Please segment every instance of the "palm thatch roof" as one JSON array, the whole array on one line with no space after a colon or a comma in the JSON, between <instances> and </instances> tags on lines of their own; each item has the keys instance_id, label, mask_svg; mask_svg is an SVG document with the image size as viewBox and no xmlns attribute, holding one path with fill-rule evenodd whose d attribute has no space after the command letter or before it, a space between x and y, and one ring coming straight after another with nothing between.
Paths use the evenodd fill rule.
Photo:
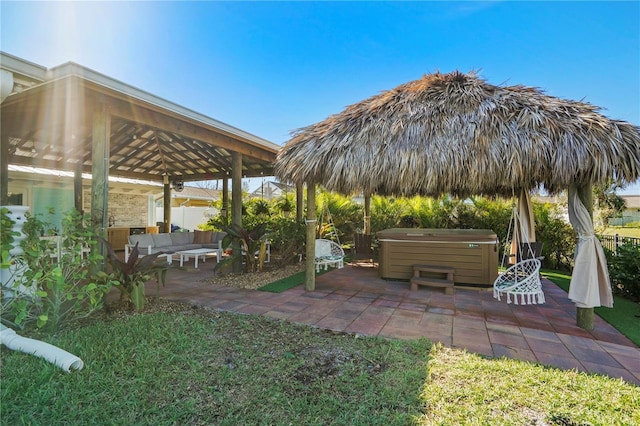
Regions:
<instances>
[{"instance_id":1,"label":"palm thatch roof","mask_svg":"<svg viewBox=\"0 0 640 426\"><path fill-rule=\"evenodd\" d=\"M456 72L447 74L435 73L399 86L352 105L320 122L294 131L292 137L280 151L275 166L275 173L281 180L295 183L316 182L331 190L347 194L363 192L390 195L450 195L493 194L510 196L520 190L542 187L554 194L574 184L601 183L611 179L620 183L631 183L640 177L640 128L627 122L610 119L601 114L597 106L547 95L538 89L522 86L497 86L488 83L473 73Z\"/></svg>"}]
</instances>

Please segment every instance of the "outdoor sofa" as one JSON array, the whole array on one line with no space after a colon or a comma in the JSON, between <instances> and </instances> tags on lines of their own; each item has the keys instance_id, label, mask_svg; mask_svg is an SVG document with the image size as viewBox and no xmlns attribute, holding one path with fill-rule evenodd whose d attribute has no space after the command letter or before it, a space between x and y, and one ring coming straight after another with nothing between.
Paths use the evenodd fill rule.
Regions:
<instances>
[{"instance_id":1,"label":"outdoor sofa","mask_svg":"<svg viewBox=\"0 0 640 426\"><path fill-rule=\"evenodd\" d=\"M223 249L222 242L226 234L225 232L205 231L196 230L192 232L181 232L150 234L140 234L130 235L128 239L130 241L125 246L125 261L127 261L133 248L138 243L139 256L141 257L149 254L173 252L205 248L211 249L217 251L218 259L221 259Z\"/></svg>"}]
</instances>

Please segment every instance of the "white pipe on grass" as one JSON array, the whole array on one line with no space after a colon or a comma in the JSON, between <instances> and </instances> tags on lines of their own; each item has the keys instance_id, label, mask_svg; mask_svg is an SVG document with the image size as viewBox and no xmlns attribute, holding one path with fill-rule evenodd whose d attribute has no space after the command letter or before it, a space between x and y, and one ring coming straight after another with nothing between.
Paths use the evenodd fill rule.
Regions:
<instances>
[{"instance_id":1,"label":"white pipe on grass","mask_svg":"<svg viewBox=\"0 0 640 426\"><path fill-rule=\"evenodd\" d=\"M13 330L0 324L0 343L10 349L30 354L42 358L68 372L72 369L80 371L83 367L83 361L78 357L74 355L48 343L33 339L20 336Z\"/></svg>"}]
</instances>

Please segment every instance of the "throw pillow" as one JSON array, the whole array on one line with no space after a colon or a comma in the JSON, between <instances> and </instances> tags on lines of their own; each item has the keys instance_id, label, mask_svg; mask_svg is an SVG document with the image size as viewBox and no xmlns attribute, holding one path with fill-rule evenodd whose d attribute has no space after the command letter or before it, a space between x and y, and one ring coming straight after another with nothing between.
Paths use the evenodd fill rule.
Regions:
<instances>
[{"instance_id":1,"label":"throw pillow","mask_svg":"<svg viewBox=\"0 0 640 426\"><path fill-rule=\"evenodd\" d=\"M213 231L203 231L195 230L194 240L194 244L208 244L212 242Z\"/></svg>"}]
</instances>

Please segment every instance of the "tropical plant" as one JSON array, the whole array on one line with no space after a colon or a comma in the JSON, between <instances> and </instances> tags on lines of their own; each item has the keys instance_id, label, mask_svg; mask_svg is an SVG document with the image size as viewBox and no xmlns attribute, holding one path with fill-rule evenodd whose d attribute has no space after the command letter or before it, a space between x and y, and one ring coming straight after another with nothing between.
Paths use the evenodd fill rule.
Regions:
<instances>
[{"instance_id":1,"label":"tropical plant","mask_svg":"<svg viewBox=\"0 0 640 426\"><path fill-rule=\"evenodd\" d=\"M640 246L636 245L630 240L617 247L616 253L605 249L609 268L609 272L612 283L612 288L614 292L630 299L636 302L640 302Z\"/></svg>"},{"instance_id":2,"label":"tropical plant","mask_svg":"<svg viewBox=\"0 0 640 426\"><path fill-rule=\"evenodd\" d=\"M223 247L238 247L239 250L233 249L230 256L217 264L214 270L219 270L227 265L239 262L244 262L244 272L254 272L262 269L266 251L266 236L268 232L267 223L262 222L250 228L244 228L236 224L222 229L226 234L223 240ZM258 253L258 259L256 259L255 253Z\"/></svg>"},{"instance_id":3,"label":"tropical plant","mask_svg":"<svg viewBox=\"0 0 640 426\"><path fill-rule=\"evenodd\" d=\"M279 266L281 266L299 261L299 255L304 252L304 248L306 235L304 223L284 217L275 217L269 223L270 231L268 235L272 252L271 260ZM273 256L274 251L280 256Z\"/></svg>"},{"instance_id":4,"label":"tropical plant","mask_svg":"<svg viewBox=\"0 0 640 426\"><path fill-rule=\"evenodd\" d=\"M126 262L121 259L110 244L102 237L100 239L107 250L107 258L114 274L118 282L118 287L121 301L130 301L138 311L144 309L145 301L145 285L150 279L155 278L157 285L165 285L167 271L172 268L172 265L163 260L158 259L158 255L163 254L163 251L139 257L138 241L131 252Z\"/></svg>"},{"instance_id":5,"label":"tropical plant","mask_svg":"<svg viewBox=\"0 0 640 426\"><path fill-rule=\"evenodd\" d=\"M22 328L33 323L38 327L58 329L70 323L86 317L102 307L104 295L108 292L114 283L108 275L100 271L98 266L102 263L102 256L96 253L81 253L74 250L81 245L88 246L95 244L96 237L92 230L84 227L82 215L72 210L64 215L64 239L71 241L66 249L52 255L46 242L39 237L49 223L41 219L39 215L29 215L22 229L26 237L21 243L22 253L12 257L11 262L18 267L11 268L11 288L2 290L10 292L10 296L2 298L2 322L11 326ZM12 244L5 236L3 251L10 248Z\"/></svg>"}]
</instances>

